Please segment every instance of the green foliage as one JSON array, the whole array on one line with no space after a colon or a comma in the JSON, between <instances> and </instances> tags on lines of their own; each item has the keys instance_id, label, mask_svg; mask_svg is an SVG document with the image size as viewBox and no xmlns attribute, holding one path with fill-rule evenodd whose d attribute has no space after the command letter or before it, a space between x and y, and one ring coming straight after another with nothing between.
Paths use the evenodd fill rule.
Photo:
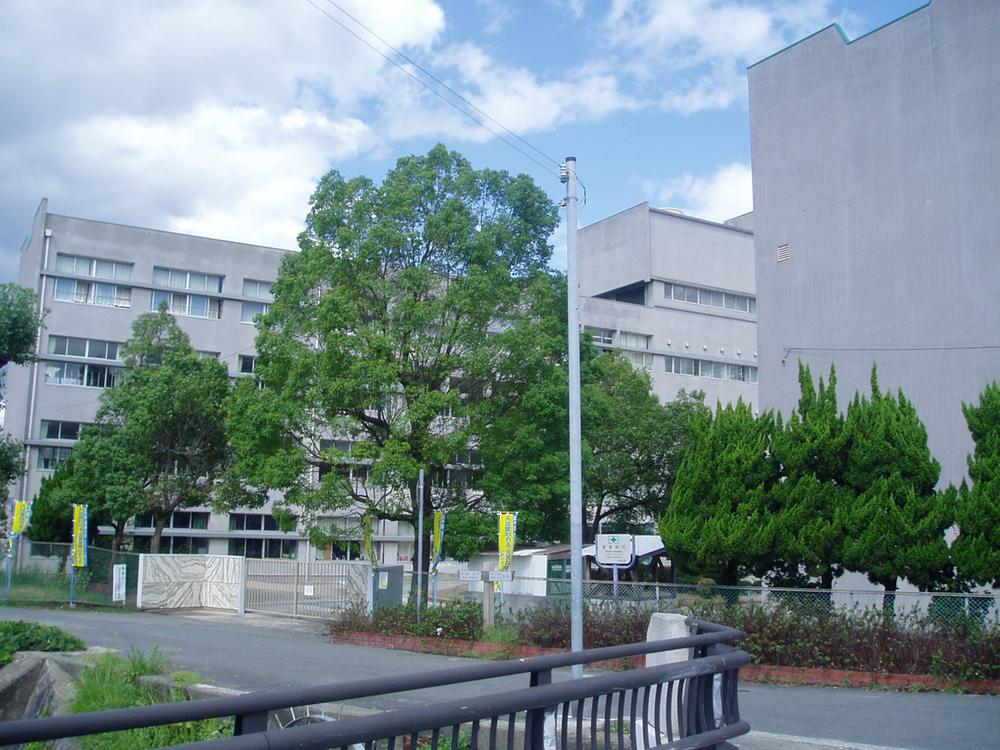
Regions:
<instances>
[{"instance_id":1,"label":"green foliage","mask_svg":"<svg viewBox=\"0 0 1000 750\"><path fill-rule=\"evenodd\" d=\"M151 512L157 525L150 549L157 551L162 526L175 509L211 503L230 456L224 428L225 406L230 389L227 369L216 360L199 357L171 315L161 306L160 311L142 315L133 324L133 337L121 348L126 365L122 381L102 394L95 427L86 429L74 450L72 465L64 484L76 502L85 502L116 526L116 543L120 542L127 519L140 512Z\"/></svg>"},{"instance_id":2,"label":"green foliage","mask_svg":"<svg viewBox=\"0 0 1000 750\"><path fill-rule=\"evenodd\" d=\"M347 608L331 626L332 632L368 632L386 635L410 635L470 640L479 640L483 634L482 609L480 602L453 600L434 606L423 606L418 624L415 606L382 607L369 614L366 605L359 603Z\"/></svg>"},{"instance_id":3,"label":"green foliage","mask_svg":"<svg viewBox=\"0 0 1000 750\"><path fill-rule=\"evenodd\" d=\"M467 561L484 550L497 547L498 532L496 514L457 509L448 512L444 542L444 555L454 559Z\"/></svg>"},{"instance_id":4,"label":"green foliage","mask_svg":"<svg viewBox=\"0 0 1000 750\"><path fill-rule=\"evenodd\" d=\"M80 639L60 628L27 621L0 621L0 666L10 662L13 653L19 651L82 651L87 647Z\"/></svg>"},{"instance_id":5,"label":"green foliage","mask_svg":"<svg viewBox=\"0 0 1000 750\"><path fill-rule=\"evenodd\" d=\"M972 482L971 488L964 485L960 488L956 519L961 531L952 546L952 555L961 576L980 584L1000 585L1000 387L995 380L980 394L979 405L963 404L963 411L975 445L974 454L968 457L969 474Z\"/></svg>"},{"instance_id":6,"label":"green foliage","mask_svg":"<svg viewBox=\"0 0 1000 750\"><path fill-rule=\"evenodd\" d=\"M4 435L0 435L0 485L6 493L6 486L23 474L23 447L21 443Z\"/></svg>"},{"instance_id":7,"label":"green foliage","mask_svg":"<svg viewBox=\"0 0 1000 750\"><path fill-rule=\"evenodd\" d=\"M870 399L857 394L848 408L846 426L848 445L844 483L853 495L850 503L841 505L838 518L844 529L843 564L850 569L866 572L871 582L882 584L889 592L896 590L897 578L904 577L919 587L925 588L951 578L951 567L944 532L954 521L954 490L937 495L934 488L940 473L940 466L929 452L926 430L913 407L900 390L897 396L879 391L876 369L872 368Z\"/></svg>"},{"instance_id":8,"label":"green foliage","mask_svg":"<svg viewBox=\"0 0 1000 750\"><path fill-rule=\"evenodd\" d=\"M736 584L743 575L752 572L765 573L774 563L776 522L770 507L772 489L779 478L779 467L769 450L776 425L770 412L755 418L750 406L740 401L736 404L718 408L716 415L698 415L693 422L693 443L678 472L670 505L660 524L660 533L675 562L683 569L718 572L717 580L724 584Z\"/></svg>"},{"instance_id":9,"label":"green foliage","mask_svg":"<svg viewBox=\"0 0 1000 750\"><path fill-rule=\"evenodd\" d=\"M13 283L0 284L0 369L9 363L24 364L34 361L37 319L37 294L31 290Z\"/></svg>"},{"instance_id":10,"label":"green foliage","mask_svg":"<svg viewBox=\"0 0 1000 750\"><path fill-rule=\"evenodd\" d=\"M38 493L33 502L29 533L32 541L69 543L72 539L72 504L90 502L93 496L85 490L81 491L76 470L78 455L75 448L74 454L66 463L59 465L51 476L43 478ZM88 515L90 539L96 539L98 526L109 519L98 503L94 503L91 507ZM114 481L112 477L108 477L110 485Z\"/></svg>"},{"instance_id":11,"label":"green foliage","mask_svg":"<svg viewBox=\"0 0 1000 750\"><path fill-rule=\"evenodd\" d=\"M466 507L465 488L444 487L438 479L446 467L461 464L471 442L470 407L484 394L497 359L512 356L490 339L489 330L498 320L513 323L523 314L522 301L532 279L543 273L551 252L547 239L557 223L557 209L529 178L492 170L476 170L461 156L438 145L426 155L401 158L379 186L363 177L347 180L334 170L322 178L313 196L300 251L284 257L269 312L259 320L257 372L263 387L244 380L231 398L227 425L236 460L231 475L260 490L281 490L307 526L331 510L358 507L378 518L415 523L419 502L429 518L434 509ZM344 474L361 461L369 467L366 479L352 483ZM416 496L416 477L421 466L431 479L422 498ZM327 439L332 436L354 440L350 455ZM254 497L224 495L225 504L245 504ZM324 475L318 483L310 479L310 466Z\"/></svg>"},{"instance_id":12,"label":"green foliage","mask_svg":"<svg viewBox=\"0 0 1000 750\"><path fill-rule=\"evenodd\" d=\"M776 520L776 554L780 561L770 573L767 580L778 585L804 585L812 575L821 577L821 588L831 588L834 576L841 574L843 530L839 522L839 510L851 502L852 496L844 485L847 462L847 434L844 417L837 409L836 374L832 365L827 385L821 376L816 390L809 367L799 362L800 399L797 410L793 411L783 429L775 430L773 452L782 469L783 481L773 486L774 506L778 516ZM805 572L804 581L799 572L802 567Z\"/></svg>"},{"instance_id":13,"label":"green foliage","mask_svg":"<svg viewBox=\"0 0 1000 750\"><path fill-rule=\"evenodd\" d=\"M111 654L101 655L83 671L77 682L76 692L70 707L71 714L153 705L163 702L163 696L137 681L140 676L163 674L168 670L168 662L155 651L146 656L134 651L127 660ZM204 740L217 739L231 735L232 722L218 719L198 721L86 736L78 740L83 750L130 750L134 748L160 747ZM169 698L174 701L185 700L180 690L175 690Z\"/></svg>"}]
</instances>

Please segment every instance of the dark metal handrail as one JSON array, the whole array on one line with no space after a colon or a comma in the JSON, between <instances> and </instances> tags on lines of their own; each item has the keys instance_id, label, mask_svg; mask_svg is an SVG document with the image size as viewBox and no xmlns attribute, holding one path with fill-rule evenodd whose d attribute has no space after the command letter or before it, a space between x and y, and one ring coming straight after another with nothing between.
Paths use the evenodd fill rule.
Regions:
<instances>
[{"instance_id":1,"label":"dark metal handrail","mask_svg":"<svg viewBox=\"0 0 1000 750\"><path fill-rule=\"evenodd\" d=\"M532 690L551 682L551 670L569 666L667 651L694 650L699 653L739 639L744 634L738 630L698 620L689 620L689 624L699 631L697 635L500 662L486 663L395 677L361 680L343 683L250 693L244 695L30 720L11 721L0 724L0 746L214 718L235 717L235 735L266 732L268 712L289 707L333 702L468 682L525 673L530 674Z\"/></svg>"}]
</instances>

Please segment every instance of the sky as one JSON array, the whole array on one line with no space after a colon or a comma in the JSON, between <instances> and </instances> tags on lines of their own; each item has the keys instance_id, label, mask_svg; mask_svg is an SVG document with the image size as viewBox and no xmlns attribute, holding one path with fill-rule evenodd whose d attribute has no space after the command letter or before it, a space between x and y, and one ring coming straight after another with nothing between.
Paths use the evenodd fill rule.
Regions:
<instances>
[{"instance_id":1,"label":"sky","mask_svg":"<svg viewBox=\"0 0 1000 750\"><path fill-rule=\"evenodd\" d=\"M0 283L15 279L19 252L41 197L49 198L49 212L294 249L315 183L329 169L380 180L400 156L428 151L438 141L464 154L477 167L529 173L555 201L565 194L552 161L575 155L587 199L578 212L581 227L645 200L719 222L752 209L746 66L834 22L853 39L925 4L925 0L609 0L213 0L4 0L0 8L4 42L0 47ZM493 119L487 125L521 150L515 149L413 80L418 77L450 97L419 69L427 71ZM565 268L564 229L553 234L554 268ZM406 67L402 70L350 34L344 26ZM496 125L500 123L546 156L532 150ZM405 62L357 21L409 58Z\"/></svg>"}]
</instances>

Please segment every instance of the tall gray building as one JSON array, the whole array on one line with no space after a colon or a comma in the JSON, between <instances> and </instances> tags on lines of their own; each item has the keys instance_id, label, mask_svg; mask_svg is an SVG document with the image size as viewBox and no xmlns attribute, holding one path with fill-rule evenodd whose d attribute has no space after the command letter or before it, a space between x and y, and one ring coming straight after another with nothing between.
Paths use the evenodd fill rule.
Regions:
<instances>
[{"instance_id":1,"label":"tall gray building","mask_svg":"<svg viewBox=\"0 0 1000 750\"><path fill-rule=\"evenodd\" d=\"M710 408L742 400L755 406L758 402L757 305L754 276L754 250L750 216L739 217L723 225L668 210L652 208L644 202L585 227L579 234L581 320L598 349L617 351L650 374L655 394L664 402L674 399L679 389L704 391Z\"/></svg>"},{"instance_id":2,"label":"tall gray building","mask_svg":"<svg viewBox=\"0 0 1000 750\"><path fill-rule=\"evenodd\" d=\"M233 378L254 372L255 316L266 311L284 250L51 214L44 199L36 212L30 236L22 247L18 283L38 291L46 314L39 342L39 361L29 366L11 366L8 373L6 431L26 445L26 473L9 491L14 500L34 498L43 479L68 458L82 426L93 422L102 390L113 385L121 371L120 345L131 336L131 326L138 316L155 309L164 300L197 351L224 362ZM209 507L175 511L161 542L161 551L235 554L259 557L320 557L336 554L336 550L312 550L303 535L279 532L267 506L226 515L211 513ZM400 545L412 547L412 534L401 533L396 524L383 521L374 538L384 562L396 562ZM139 547L152 533L151 518L138 517L133 531Z\"/></svg>"},{"instance_id":3,"label":"tall gray building","mask_svg":"<svg viewBox=\"0 0 1000 750\"><path fill-rule=\"evenodd\" d=\"M902 388L927 426L931 451L942 464L941 483L961 482L972 445L960 404L975 401L986 384L1000 376L1000 226L992 204L1000 195L1000 58L996 42L1000 27L1000 3L995 0L937 0L865 36L850 41L832 25L749 68L761 405L789 412L798 400L797 365L799 359L823 376L835 362L842 408L858 389L867 394L871 367L876 362L882 388Z\"/></svg>"}]
</instances>

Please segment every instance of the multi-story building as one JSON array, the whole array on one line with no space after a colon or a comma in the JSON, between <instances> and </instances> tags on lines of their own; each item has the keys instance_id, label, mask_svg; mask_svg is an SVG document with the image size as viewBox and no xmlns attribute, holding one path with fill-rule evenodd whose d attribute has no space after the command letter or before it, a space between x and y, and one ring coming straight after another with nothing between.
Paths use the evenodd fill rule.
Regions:
<instances>
[{"instance_id":1,"label":"multi-story building","mask_svg":"<svg viewBox=\"0 0 1000 750\"><path fill-rule=\"evenodd\" d=\"M890 24L851 42L833 25L750 67L749 79L759 332L760 405L791 410L798 399L798 360L810 364L814 377L837 365L838 393L843 409L856 391L868 393L871 365L877 364L881 388L902 389L927 427L930 449L942 465L941 484L958 483L966 476L966 458L973 446L961 409L962 402L976 402L985 385L1000 376L1000 226L990 208L1000 192L1000 55L995 39L1000 28L1000 4L994 0L935 0Z\"/></svg>"},{"instance_id":2,"label":"multi-story building","mask_svg":"<svg viewBox=\"0 0 1000 750\"><path fill-rule=\"evenodd\" d=\"M46 315L40 335L37 362L29 366L11 366L8 372L6 430L26 445L26 473L11 489L16 500L36 495L43 478L68 458L83 426L93 421L103 389L114 384L121 371L120 345L129 338L135 318L165 301L198 352L224 362L234 378L254 372L255 316L266 311L284 250L51 214L43 199L21 253L18 283L37 290ZM163 534L161 550L177 552L201 552L267 557L315 558L339 553L337 549L312 550L303 534L280 532L266 504L263 508L228 514L213 514L207 507L176 511ZM401 533L394 522L383 522L374 537L382 561L395 562L402 546L412 546L412 534ZM138 517L133 532L140 550L152 534L151 518ZM347 519L333 520L350 528Z\"/></svg>"},{"instance_id":3,"label":"multi-story building","mask_svg":"<svg viewBox=\"0 0 1000 750\"><path fill-rule=\"evenodd\" d=\"M757 303L754 275L752 216L746 215L721 224L688 216L674 210L654 209L644 202L583 228L578 236L581 320L598 349L616 351L650 373L655 394L664 402L674 399L680 389L704 391L710 408L742 400L756 407L758 400Z\"/></svg>"}]
</instances>

